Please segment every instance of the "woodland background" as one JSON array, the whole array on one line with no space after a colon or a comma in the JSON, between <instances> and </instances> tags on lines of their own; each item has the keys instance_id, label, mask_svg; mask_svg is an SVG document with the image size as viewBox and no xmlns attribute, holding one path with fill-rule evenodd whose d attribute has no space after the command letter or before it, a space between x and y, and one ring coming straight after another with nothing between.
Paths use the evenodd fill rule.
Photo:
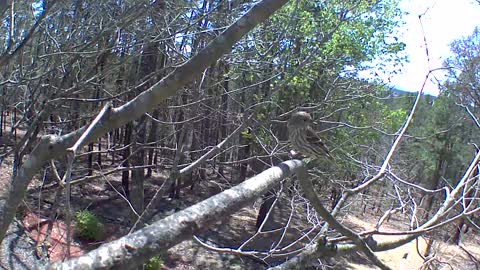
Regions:
<instances>
[{"instance_id":1,"label":"woodland background","mask_svg":"<svg viewBox=\"0 0 480 270\"><path fill-rule=\"evenodd\" d=\"M204 248L242 260L222 267L259 269L278 266L282 269L333 266L340 262L330 259L357 252L367 258L364 263L390 269L376 260L373 252L392 249L420 237L426 238L423 267L437 269L444 264L435 258L435 241L460 244L463 238L475 239L478 227L478 150L480 86L480 29L451 45L453 56L443 64L449 79L438 84L442 92L436 97L407 93L386 87L373 73L368 80L358 74L370 70L396 72L406 60L402 52L405 46L396 37L396 29L402 22L402 13L395 0L266 1L153 1L135 0L101 1L77 0L73 1L0 1L1 26L0 91L0 240L17 224L21 224L26 216L38 218L33 228L47 223L49 235L56 222L79 223L74 214L82 210L92 211L109 229L101 241L90 247L93 268L103 266L111 268L141 265L153 256L167 257L166 250L194 235ZM297 160L289 160L286 122L291 112L299 109L309 111L317 121L316 128L336 159L304 163ZM47 265L52 239L33 243L32 251ZM101 265L95 248L114 239L120 239L102 246L118 256ZM355 217L372 222L373 229L359 230L347 222ZM239 198L221 193L255 175L256 186L241 185L234 189ZM155 235L145 224L161 225L163 236ZM392 234L399 237L384 244L379 237ZM221 229L233 219L238 231ZM210 197L203 208L186 208ZM8 265L14 250L1 259ZM78 260L62 266L78 267ZM67 242L81 241L73 234ZM389 222L394 228L382 230ZM468 226L470 236L462 236ZM478 258L467 263L478 265ZM202 222L197 214L206 215Z\"/></svg>"}]
</instances>

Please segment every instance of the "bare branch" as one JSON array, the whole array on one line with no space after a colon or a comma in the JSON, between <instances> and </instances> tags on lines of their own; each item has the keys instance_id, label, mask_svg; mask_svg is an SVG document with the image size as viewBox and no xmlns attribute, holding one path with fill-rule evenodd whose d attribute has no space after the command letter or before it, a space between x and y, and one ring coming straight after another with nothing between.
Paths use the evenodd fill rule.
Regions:
<instances>
[{"instance_id":1,"label":"bare branch","mask_svg":"<svg viewBox=\"0 0 480 270\"><path fill-rule=\"evenodd\" d=\"M77 269L77 267L92 269L100 268L105 269L116 269L141 265L147 259L158 254L159 251L170 247L192 237L197 232L215 222L221 217L225 217L240 209L279 183L280 180L289 176L303 166L300 160L291 160L282 163L259 174L232 188L154 223L138 231L104 245L97 249L82 256L63 263L56 263L49 265L47 269Z\"/></svg>"},{"instance_id":2,"label":"bare branch","mask_svg":"<svg viewBox=\"0 0 480 270\"><path fill-rule=\"evenodd\" d=\"M121 106L112 110L108 121L102 121L94 128L88 141L92 141L112 130L140 117L145 113L152 109L163 100L176 94L182 86L194 79L199 73L215 62L224 54L231 50L232 46L257 25L264 21L287 2L287 0L265 0L260 2L206 46L203 50L183 65L179 66L170 74L132 100ZM61 136L48 135L43 137L21 167L16 177L5 191L0 202L0 240L2 240L16 212L17 208L24 196L27 186L32 178L44 164L50 160L65 154L67 148L71 146L81 135L87 127L84 127L65 135Z\"/></svg>"},{"instance_id":3,"label":"bare branch","mask_svg":"<svg viewBox=\"0 0 480 270\"><path fill-rule=\"evenodd\" d=\"M307 173L305 169L301 168L298 173L297 173L300 185L305 195L312 204L317 212L326 222L340 233L350 238L368 258L370 261L380 268L385 270L392 269L386 265L374 255L371 249L361 237L357 234L348 228L344 226L333 217L323 205L315 192L315 190L311 182L307 177Z\"/></svg>"}]
</instances>

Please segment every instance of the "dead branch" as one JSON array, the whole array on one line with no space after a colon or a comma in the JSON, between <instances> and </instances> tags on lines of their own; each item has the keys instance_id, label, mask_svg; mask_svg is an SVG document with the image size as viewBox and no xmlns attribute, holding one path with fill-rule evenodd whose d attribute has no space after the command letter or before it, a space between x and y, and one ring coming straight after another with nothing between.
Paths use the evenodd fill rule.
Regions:
<instances>
[{"instance_id":1,"label":"dead branch","mask_svg":"<svg viewBox=\"0 0 480 270\"><path fill-rule=\"evenodd\" d=\"M216 222L222 217L226 217L245 206L274 186L278 184L280 180L289 176L304 165L300 160L291 160L282 163L263 172L230 189L209 198L203 201L165 218L133 233L104 245L82 256L63 263L56 263L49 265L45 269L75 269L79 268L86 269L121 269L128 266L130 268L140 265L149 258L156 255L161 251L192 237L196 233Z\"/></svg>"},{"instance_id":2,"label":"dead branch","mask_svg":"<svg viewBox=\"0 0 480 270\"><path fill-rule=\"evenodd\" d=\"M230 51L232 46L257 25L269 18L273 13L285 4L288 0L265 0L260 2L213 40L200 52L184 64L177 67L174 71L132 100L117 108L113 108L108 120L100 122L91 132L91 136L86 143L94 140L102 136L112 129L117 128L141 116L152 109L163 100L176 94L182 86L194 79L198 74L218 60L224 54ZM0 200L0 240L3 240L8 227L11 222L32 178L47 161L65 154L68 147L74 144L87 127L84 127L65 135L61 136L47 135L42 137L37 145L26 159L15 178L10 183L8 187L3 193Z\"/></svg>"}]
</instances>

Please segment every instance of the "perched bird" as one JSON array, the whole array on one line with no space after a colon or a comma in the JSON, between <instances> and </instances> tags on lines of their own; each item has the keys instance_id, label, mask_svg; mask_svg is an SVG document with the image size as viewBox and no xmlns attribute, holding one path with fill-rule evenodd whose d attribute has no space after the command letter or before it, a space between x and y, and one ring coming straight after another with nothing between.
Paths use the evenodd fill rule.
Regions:
<instances>
[{"instance_id":1,"label":"perched bird","mask_svg":"<svg viewBox=\"0 0 480 270\"><path fill-rule=\"evenodd\" d=\"M309 113L302 111L297 112L293 113L287 124L289 136L289 139L295 151L297 151L307 156L315 157L319 157L326 156L331 159L332 158L326 145L325 144L311 127L310 125L313 123L312 119Z\"/></svg>"}]
</instances>

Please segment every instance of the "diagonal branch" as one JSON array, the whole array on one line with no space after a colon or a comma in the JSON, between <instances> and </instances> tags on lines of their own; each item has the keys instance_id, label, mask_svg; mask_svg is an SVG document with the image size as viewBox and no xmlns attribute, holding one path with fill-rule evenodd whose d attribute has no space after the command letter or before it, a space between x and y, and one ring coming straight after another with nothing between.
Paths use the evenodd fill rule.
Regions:
<instances>
[{"instance_id":1,"label":"diagonal branch","mask_svg":"<svg viewBox=\"0 0 480 270\"><path fill-rule=\"evenodd\" d=\"M132 100L117 108L112 109L108 120L100 121L91 132L91 136L85 143L90 142L102 136L112 129L118 128L151 110L158 104L165 99L176 94L182 87L192 80L205 69L216 62L220 57L231 50L232 46L257 25L266 20L277 10L285 4L288 0L263 0L257 4L205 47L202 51L161 80ZM0 241L3 239L9 225L13 219L18 206L23 198L28 185L33 177L43 165L51 159L64 155L68 147L72 146L84 131L86 127L84 127L65 135L61 136L47 135L42 137L33 151L26 159L15 178L10 182L8 187L0 197Z\"/></svg>"},{"instance_id":2,"label":"diagonal branch","mask_svg":"<svg viewBox=\"0 0 480 270\"><path fill-rule=\"evenodd\" d=\"M351 239L358 247L368 258L369 260L381 269L386 270L392 269L386 265L379 259L375 255L367 244L358 234L346 227L336 220L322 204L322 203L315 192L315 190L310 180L308 179L306 170L302 166L297 174L302 191L304 192L306 197L313 206L318 214L331 226L338 231L338 232Z\"/></svg>"},{"instance_id":3,"label":"diagonal branch","mask_svg":"<svg viewBox=\"0 0 480 270\"><path fill-rule=\"evenodd\" d=\"M267 170L255 176L232 188L211 197L203 201L167 217L133 233L106 244L82 256L66 262L61 262L49 265L46 269L126 269L131 269L142 264L147 259L158 254L162 250L166 249L192 237L201 230L242 208L279 183L283 179L295 173L304 164L299 160L289 160Z\"/></svg>"}]
</instances>

